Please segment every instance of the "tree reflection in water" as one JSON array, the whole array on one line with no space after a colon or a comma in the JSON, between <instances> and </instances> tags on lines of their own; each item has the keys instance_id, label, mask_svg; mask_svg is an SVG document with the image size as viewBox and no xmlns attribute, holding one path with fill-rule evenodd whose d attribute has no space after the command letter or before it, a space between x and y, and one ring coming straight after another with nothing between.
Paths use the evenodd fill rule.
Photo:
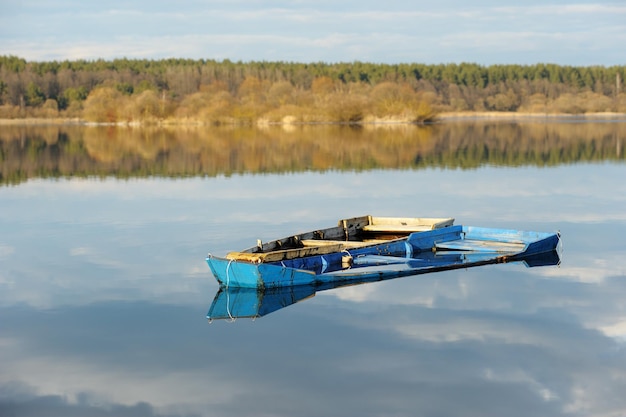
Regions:
<instances>
[{"instance_id":1,"label":"tree reflection in water","mask_svg":"<svg viewBox=\"0 0 626 417\"><path fill-rule=\"evenodd\" d=\"M149 177L211 176L247 173L282 173L308 171L387 169L455 168L470 169L486 165L507 166L549 166L579 162L624 161L623 142L626 132L626 123L618 120L571 119L525 119L518 121L455 121L423 126L409 125L378 125L354 126L340 125L240 127L180 127L53 126L7 125L0 130L1 184L14 184L33 178L82 176Z\"/></svg>"}]
</instances>

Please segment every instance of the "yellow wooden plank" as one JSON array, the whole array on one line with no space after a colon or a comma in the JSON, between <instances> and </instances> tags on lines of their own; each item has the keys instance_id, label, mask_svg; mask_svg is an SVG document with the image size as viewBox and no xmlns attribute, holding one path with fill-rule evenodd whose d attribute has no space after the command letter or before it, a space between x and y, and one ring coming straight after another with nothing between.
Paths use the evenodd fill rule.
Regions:
<instances>
[{"instance_id":1,"label":"yellow wooden plank","mask_svg":"<svg viewBox=\"0 0 626 417\"><path fill-rule=\"evenodd\" d=\"M384 243L389 242L389 240L377 239L368 240L364 241L351 241L329 240L305 239L300 242L306 247L322 246L335 245L340 245L344 248L355 248L367 246L379 243Z\"/></svg>"},{"instance_id":2,"label":"yellow wooden plank","mask_svg":"<svg viewBox=\"0 0 626 417\"><path fill-rule=\"evenodd\" d=\"M454 222L454 218L411 218L389 217L372 217L370 220L370 224L363 227L363 231L375 232L410 233L431 230L452 225Z\"/></svg>"},{"instance_id":3,"label":"yellow wooden plank","mask_svg":"<svg viewBox=\"0 0 626 417\"><path fill-rule=\"evenodd\" d=\"M412 225L433 225L446 224L450 225L454 222L454 218L445 218L413 217L380 217L374 216L370 218L369 224L389 224Z\"/></svg>"},{"instance_id":4,"label":"yellow wooden plank","mask_svg":"<svg viewBox=\"0 0 626 417\"><path fill-rule=\"evenodd\" d=\"M231 252L225 257L229 259L245 261L256 263L273 262L301 257L326 254L343 251L343 246L340 244L333 244L331 245L318 246L292 249L275 251L264 253Z\"/></svg>"},{"instance_id":5,"label":"yellow wooden plank","mask_svg":"<svg viewBox=\"0 0 626 417\"><path fill-rule=\"evenodd\" d=\"M380 233L384 232L395 233L410 233L426 231L433 229L432 225L408 225L376 224L364 226L363 231Z\"/></svg>"}]
</instances>

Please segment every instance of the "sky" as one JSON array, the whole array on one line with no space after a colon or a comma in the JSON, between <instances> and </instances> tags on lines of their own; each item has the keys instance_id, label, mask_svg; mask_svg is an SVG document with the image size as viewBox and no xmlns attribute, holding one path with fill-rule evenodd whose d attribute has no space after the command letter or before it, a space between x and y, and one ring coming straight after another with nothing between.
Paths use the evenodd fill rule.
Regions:
<instances>
[{"instance_id":1,"label":"sky","mask_svg":"<svg viewBox=\"0 0 626 417\"><path fill-rule=\"evenodd\" d=\"M0 0L0 55L13 55L34 61L129 58L153 59L178 58L251 61L324 62L422 63L429 64L470 62L485 65L550 63L581 66L602 65L626 65L626 1L560 0L543 1L537 0L477 0L399 1L345 0L340 2L325 0L186 0L176 1L154 0L118 0L102 1L66 0Z\"/></svg>"}]
</instances>

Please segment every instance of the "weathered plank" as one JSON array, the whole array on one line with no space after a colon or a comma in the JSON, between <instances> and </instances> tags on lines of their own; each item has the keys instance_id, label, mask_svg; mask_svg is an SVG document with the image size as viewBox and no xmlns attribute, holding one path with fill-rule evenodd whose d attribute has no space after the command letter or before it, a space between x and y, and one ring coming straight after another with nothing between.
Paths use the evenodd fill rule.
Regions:
<instances>
[{"instance_id":1,"label":"weathered plank","mask_svg":"<svg viewBox=\"0 0 626 417\"><path fill-rule=\"evenodd\" d=\"M337 252L341 252L344 248L342 244L333 244L328 245L291 249L274 251L266 253L234 252L227 254L226 258L230 260L237 260L255 263L275 262L283 260L287 260L302 257L327 254Z\"/></svg>"},{"instance_id":2,"label":"weathered plank","mask_svg":"<svg viewBox=\"0 0 626 417\"><path fill-rule=\"evenodd\" d=\"M331 245L340 245L344 248L355 248L367 246L376 244L389 242L389 240L380 239L376 239L361 241L351 241L329 240L306 239L301 241L304 247L324 246Z\"/></svg>"},{"instance_id":3,"label":"weathered plank","mask_svg":"<svg viewBox=\"0 0 626 417\"><path fill-rule=\"evenodd\" d=\"M406 218L384 217L371 217L368 225L363 226L363 231L379 233L410 233L426 231L436 229L447 226L451 226L454 222L454 218Z\"/></svg>"},{"instance_id":4,"label":"weathered plank","mask_svg":"<svg viewBox=\"0 0 626 417\"><path fill-rule=\"evenodd\" d=\"M410 233L426 231L433 229L432 225L403 225L381 224L368 225L363 227L363 231L367 232L386 233Z\"/></svg>"},{"instance_id":5,"label":"weathered plank","mask_svg":"<svg viewBox=\"0 0 626 417\"><path fill-rule=\"evenodd\" d=\"M466 239L461 240L456 240L445 242L440 242L435 244L435 249L438 249L472 251L493 252L515 253L523 250L525 246L523 243L515 243L491 241L481 241Z\"/></svg>"}]
</instances>

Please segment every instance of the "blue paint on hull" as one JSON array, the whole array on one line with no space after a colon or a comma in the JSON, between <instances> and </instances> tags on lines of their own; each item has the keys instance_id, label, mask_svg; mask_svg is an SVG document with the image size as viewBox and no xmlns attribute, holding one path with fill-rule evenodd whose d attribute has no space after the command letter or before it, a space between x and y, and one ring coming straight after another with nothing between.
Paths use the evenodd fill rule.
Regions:
<instances>
[{"instance_id":1,"label":"blue paint on hull","mask_svg":"<svg viewBox=\"0 0 626 417\"><path fill-rule=\"evenodd\" d=\"M269 288L220 287L215 296L207 314L208 320L246 318L256 318L264 316L296 303L310 298L320 291L338 288L349 285L355 285L394 278L388 269L384 274L377 276L371 273L361 275L335 276L335 280L313 284L290 286L281 286ZM465 254L465 259L469 259L469 263L463 264L463 258L458 255L447 254L447 261L456 262L445 267L442 263L437 267L433 261L429 261L427 257L411 260L401 258L391 259L397 264L424 262L421 268L414 267L409 275L417 275L432 272L438 272L439 268L450 269L450 265L465 268L469 266L478 266L481 262L489 263L493 257L483 253L477 254ZM530 267L556 265L561 261L556 250L528 256L518 260L523 262ZM391 262L388 256L367 255L371 261L381 258L380 262ZM398 269L398 276L402 276L402 271ZM436 254L432 254L433 259Z\"/></svg>"},{"instance_id":2,"label":"blue paint on hull","mask_svg":"<svg viewBox=\"0 0 626 417\"><path fill-rule=\"evenodd\" d=\"M548 233L461 226L451 226L430 231L413 233L406 238L340 252L305 257L271 263L253 263L208 256L206 260L212 272L222 287L269 288L302 285L323 285L336 283L367 282L431 272L489 264L516 261L557 250L560 239L559 233ZM354 262L348 269L341 259L348 255Z\"/></svg>"}]
</instances>

